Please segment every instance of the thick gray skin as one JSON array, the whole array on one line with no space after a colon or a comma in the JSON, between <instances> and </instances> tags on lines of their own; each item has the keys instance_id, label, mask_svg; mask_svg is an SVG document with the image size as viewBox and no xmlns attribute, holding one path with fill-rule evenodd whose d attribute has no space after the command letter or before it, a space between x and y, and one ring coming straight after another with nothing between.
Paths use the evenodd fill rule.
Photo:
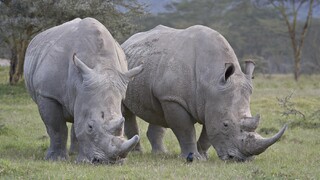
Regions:
<instances>
[{"instance_id":1,"label":"thick gray skin","mask_svg":"<svg viewBox=\"0 0 320 180\"><path fill-rule=\"evenodd\" d=\"M66 148L67 136L68 132L66 122L74 123L72 129L71 140L72 142L70 151L78 152L77 161L81 162L106 163L117 163L122 161L139 140L139 136L134 136L129 140L123 139L123 125L124 119L121 112L121 103L124 98L128 82L142 68L140 67L128 72L124 54L120 46L113 38L106 28L97 20L90 18L86 18L82 20L78 18L74 20L52 28L45 31L37 35L29 45L26 53L24 69L25 82L28 90L32 98L38 106L41 117L46 127L48 135L50 136L50 146L47 152L46 159L52 160L65 159L68 157Z\"/></svg>"},{"instance_id":2,"label":"thick gray skin","mask_svg":"<svg viewBox=\"0 0 320 180\"><path fill-rule=\"evenodd\" d=\"M125 102L125 133L129 138L138 133L138 127L136 121L135 114L150 124L147 133L153 152L165 152L166 150L163 144L163 139L165 128L171 128L178 140L181 148L181 156L185 157L192 151L197 158L207 159L207 150L212 145L216 150L219 157L224 160L232 159L239 161L248 160L251 156L259 154L281 137L285 130L286 126L272 138L264 139L255 132L259 122L259 116L252 118L250 110L250 96L252 92L252 74L254 67L253 62L248 62L246 68L246 75L242 72L235 53L224 37L217 32L209 28L197 25L183 30L178 30L160 25L149 31L135 34L122 44L130 69L143 63L144 71L136 77L128 86ZM204 124L198 143L196 142L194 123ZM141 150L140 144L136 145L136 150Z\"/></svg>"}]
</instances>

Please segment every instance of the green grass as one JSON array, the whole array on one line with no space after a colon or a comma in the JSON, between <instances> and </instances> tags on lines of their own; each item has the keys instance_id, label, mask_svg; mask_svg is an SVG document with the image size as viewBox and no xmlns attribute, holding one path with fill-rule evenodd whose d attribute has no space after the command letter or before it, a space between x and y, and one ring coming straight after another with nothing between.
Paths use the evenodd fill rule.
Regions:
<instances>
[{"instance_id":1,"label":"green grass","mask_svg":"<svg viewBox=\"0 0 320 180\"><path fill-rule=\"evenodd\" d=\"M320 109L320 75L302 76L299 83L294 82L293 77L288 75L277 75L267 78L257 75L254 80L255 89L251 99L251 106L252 114L260 113L262 118L258 131L264 136L269 137L275 132L279 130L285 122L289 122L289 128L281 140L252 161L243 163L233 163L220 161L212 147L209 152L210 159L208 161L186 164L184 159L177 158L180 150L178 143L172 132L168 128L165 139L165 143L169 151L167 155L152 155L150 146L145 135L147 126L145 122L139 121L141 132L141 141L145 152L141 154L130 153L125 164L112 166L106 165L75 164L73 155L68 161L60 162L44 161L45 152L49 144L49 139L35 104L27 93L23 83L13 86L8 86L8 68L0 68L0 179L320 179L320 164L320 126L320 114L314 116L310 115ZM304 113L308 117L304 120L295 116L281 116L283 110L279 105L276 97L281 98L288 96L291 92L294 92L292 99L295 108ZM201 126L197 126L198 133Z\"/></svg>"}]
</instances>

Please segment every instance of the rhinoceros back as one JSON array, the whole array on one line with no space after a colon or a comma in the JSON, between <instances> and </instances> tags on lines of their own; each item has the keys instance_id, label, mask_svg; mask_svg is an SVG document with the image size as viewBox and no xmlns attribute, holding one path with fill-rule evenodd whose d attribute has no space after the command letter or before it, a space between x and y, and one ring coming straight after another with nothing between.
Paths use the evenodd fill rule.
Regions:
<instances>
[{"instance_id":1,"label":"rhinoceros back","mask_svg":"<svg viewBox=\"0 0 320 180\"><path fill-rule=\"evenodd\" d=\"M78 72L74 66L72 60L73 54L76 53L78 58L80 58L89 68L94 69L100 73L104 73L106 69L114 69L123 72L127 72L127 65L125 61L125 56L119 45L113 38L108 30L99 22L92 18L78 19L77 19L49 29L37 35L31 42L28 47L25 58L24 73L26 81L26 85L34 101L36 101L36 94L55 99L62 104L65 104L71 108L73 103L77 84L81 79Z\"/></svg>"},{"instance_id":2,"label":"rhinoceros back","mask_svg":"<svg viewBox=\"0 0 320 180\"><path fill-rule=\"evenodd\" d=\"M43 32L34 37L30 43L27 49L25 59L24 70L24 74L26 86L33 100L36 101L36 97L35 92L33 80L35 75L34 74L43 63L43 61L47 60L48 58L52 58L49 53L60 40L60 43L62 39L71 34L77 29L77 24L82 20L78 18L71 21L63 24L59 26L54 27ZM64 49L59 49L60 51L64 51Z\"/></svg>"},{"instance_id":3,"label":"rhinoceros back","mask_svg":"<svg viewBox=\"0 0 320 180\"><path fill-rule=\"evenodd\" d=\"M197 92L199 86L198 82L205 82L209 84L220 76L218 73L225 68L225 63L230 62L236 65L236 69L240 69L233 50L223 36L216 31L204 26L198 25L190 27L186 29L174 29L160 25L149 31L135 34L122 44L122 47L126 53L129 69L137 66L142 63L144 64L144 71L140 74L128 85L127 94L125 101L125 105L134 113L145 120L149 117L163 115L160 101L173 101L179 104L186 109L197 118L197 109L204 104L198 100L197 96L201 96Z\"/></svg>"},{"instance_id":4,"label":"rhinoceros back","mask_svg":"<svg viewBox=\"0 0 320 180\"><path fill-rule=\"evenodd\" d=\"M158 68L161 63L167 63L162 58L166 57L167 51L170 49L164 48L166 43L165 41L162 41L160 37L172 34L178 30L160 25L155 28L149 31L135 34L122 44L121 46L125 52L127 59L128 64L128 68L131 69L143 63L144 69L140 74L135 77L134 81L130 82L128 86L126 98L124 103L129 109L142 118L146 119L151 114L155 113L161 116L162 112L158 101L154 97L152 88L156 79L155 77L158 72ZM142 88L144 87L150 87L148 88ZM150 114L146 116L145 114Z\"/></svg>"}]
</instances>

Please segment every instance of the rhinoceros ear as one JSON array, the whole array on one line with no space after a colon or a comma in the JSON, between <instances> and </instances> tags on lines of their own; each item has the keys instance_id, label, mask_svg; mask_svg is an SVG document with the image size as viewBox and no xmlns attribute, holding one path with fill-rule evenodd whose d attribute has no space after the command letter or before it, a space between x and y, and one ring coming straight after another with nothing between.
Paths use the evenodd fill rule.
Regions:
<instances>
[{"instance_id":1,"label":"rhinoceros ear","mask_svg":"<svg viewBox=\"0 0 320 180\"><path fill-rule=\"evenodd\" d=\"M75 65L78 69L83 75L87 75L92 74L93 70L91 69L79 59L76 55L76 53L74 53L73 57L73 61Z\"/></svg>"},{"instance_id":2,"label":"rhinoceros ear","mask_svg":"<svg viewBox=\"0 0 320 180\"><path fill-rule=\"evenodd\" d=\"M234 64L232 63L225 63L224 76L221 78L220 83L224 84L225 83L226 83L229 78L234 74L235 70Z\"/></svg>"},{"instance_id":3,"label":"rhinoceros ear","mask_svg":"<svg viewBox=\"0 0 320 180\"><path fill-rule=\"evenodd\" d=\"M255 64L252 60L246 60L245 63L245 73L250 79L254 79L253 72L254 72Z\"/></svg>"},{"instance_id":4,"label":"rhinoceros ear","mask_svg":"<svg viewBox=\"0 0 320 180\"><path fill-rule=\"evenodd\" d=\"M129 71L123 74L130 80L132 80L134 77L135 76L140 73L143 69L142 65L140 65L136 67L129 70Z\"/></svg>"}]
</instances>

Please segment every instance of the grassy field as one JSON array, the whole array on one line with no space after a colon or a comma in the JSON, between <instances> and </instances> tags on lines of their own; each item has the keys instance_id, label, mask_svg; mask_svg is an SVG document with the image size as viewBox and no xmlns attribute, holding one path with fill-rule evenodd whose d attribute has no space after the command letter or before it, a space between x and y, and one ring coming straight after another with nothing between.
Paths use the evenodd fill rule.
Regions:
<instances>
[{"instance_id":1,"label":"grassy field","mask_svg":"<svg viewBox=\"0 0 320 180\"><path fill-rule=\"evenodd\" d=\"M165 141L170 154L153 156L150 152L150 146L145 135L147 124L139 120L141 131L141 139L144 150L144 154L129 154L125 164L112 166L106 165L75 164L73 155L69 161L59 162L44 161L45 152L49 144L49 139L35 104L27 93L23 83L13 87L8 85L8 68L0 68L0 179L320 179L320 95L320 76L302 76L299 83L294 82L292 76L286 75L276 75L266 78L258 74L254 80L255 89L251 101L251 109L253 114L260 113L263 118L257 131L267 138L279 130L285 122L289 123L289 128L281 140L262 154L256 157L253 161L241 163L233 163L220 161L213 148L210 149L208 161L186 164L184 159L178 158L179 148L177 141L172 132L168 128ZM299 113L305 115L294 115L282 116L286 113ZM286 101L286 106L278 104L280 100ZM291 100L287 98L293 93Z\"/></svg>"}]
</instances>

